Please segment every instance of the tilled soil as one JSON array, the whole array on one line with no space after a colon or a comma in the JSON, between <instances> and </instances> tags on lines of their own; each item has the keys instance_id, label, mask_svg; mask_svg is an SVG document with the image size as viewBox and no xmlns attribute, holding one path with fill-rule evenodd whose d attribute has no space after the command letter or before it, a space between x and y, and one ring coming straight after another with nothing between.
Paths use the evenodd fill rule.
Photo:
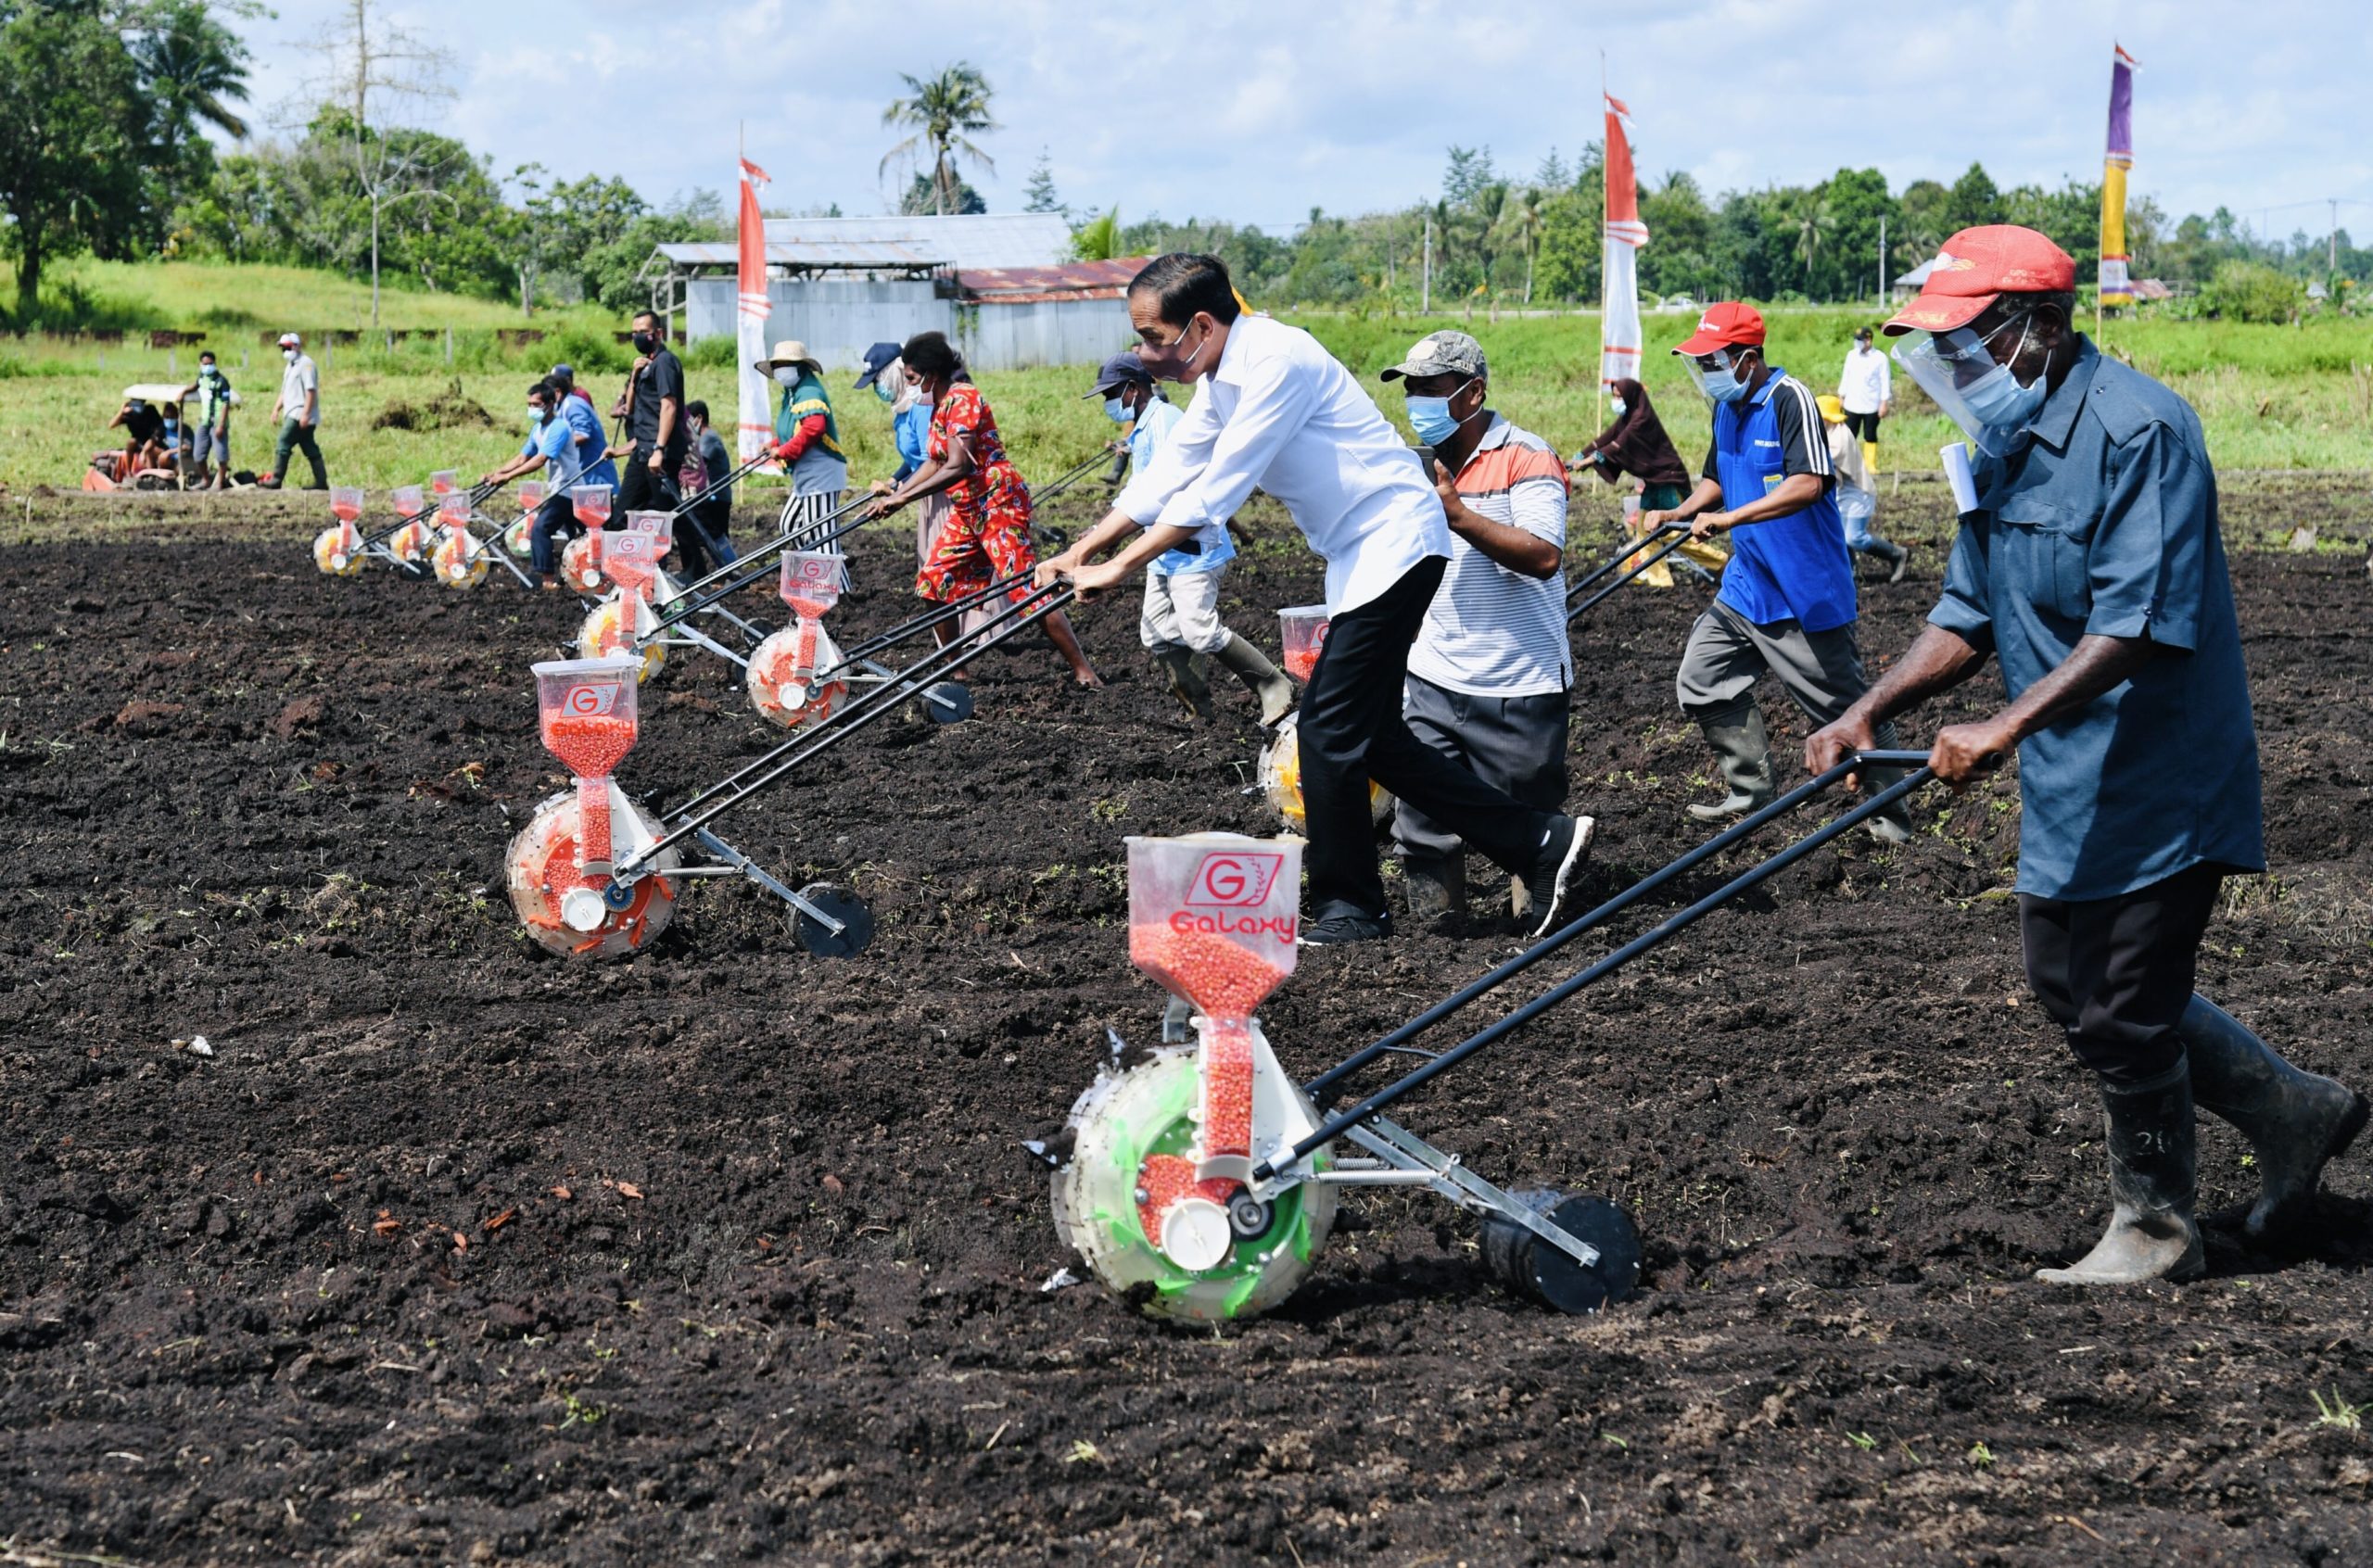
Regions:
<instances>
[{"instance_id":1,"label":"tilled soil","mask_svg":"<svg viewBox=\"0 0 2373 1568\"><path fill-rule=\"evenodd\" d=\"M755 888L701 885L657 948L618 967L573 967L522 940L499 881L505 840L561 779L537 741L527 667L574 630L553 599L314 574L294 522L265 537L160 513L115 542L24 542L4 557L6 918L0 939L0 1562L82 1552L136 1562L2356 1562L2373 1550L2373 1445L2333 1402L2373 1403L2364 1158L2336 1170L2319 1255L2271 1259L2216 1245L2204 1283L2087 1295L2032 1283L2028 1271L2088 1246L2106 1208L2094 1101L2022 983L2009 881L2019 822L2012 780L1921 800L1914 845L1827 850L1403 1106L1404 1121L1502 1182L1605 1193L1634 1209L1650 1248L1645 1291L1595 1319L1557 1318L1482 1276L1471 1222L1425 1195L1356 1195L1310 1284L1274 1317L1216 1332L1142 1321L1092 1285L1041 1288L1065 1261L1019 1139L1051 1128L1120 1034L1150 1041L1160 996L1125 961L1123 834L1269 828L1248 786L1259 736L1233 687L1219 724L1186 725L1137 651L1126 601L1078 615L1110 689L1076 691L1042 644L984 662L970 725L884 724L730 820L728 834L786 878L853 886L881 920L873 949L844 963L808 957ZM2246 551L2235 565L2265 759L2273 876L2235 884L2207 942L2203 987L2307 1066L2373 1082L2373 672L2358 555ZM1669 684L1697 589L1621 593L1579 632L1574 802L1602 823L1592 891L1612 892L1703 837L1681 809L1712 787ZM1516 950L1481 912L1467 929L1310 955L1263 1018L1289 1067L1313 1072ZM628 786L677 799L773 742L721 663L680 653L652 687ZM1927 540L1906 584L1866 586L1863 648L1880 658L1906 645L1933 598L1945 518L1934 487L1905 487L1883 521ZM1264 502L1230 588L1237 625L1274 645L1272 609L1316 597L1315 568ZM2351 492L2296 485L2227 488L2229 537L2255 545L2309 520L2360 537L2371 507ZM843 628L877 629L907 613L905 527L862 541ZM2204 1200L2246 1191L2240 1146L2203 1132ZM1542 967L1542 985L1643 925L1636 919ZM1803 726L1767 693L1783 753ZM1504 885L1478 861L1478 907Z\"/></svg>"}]
</instances>

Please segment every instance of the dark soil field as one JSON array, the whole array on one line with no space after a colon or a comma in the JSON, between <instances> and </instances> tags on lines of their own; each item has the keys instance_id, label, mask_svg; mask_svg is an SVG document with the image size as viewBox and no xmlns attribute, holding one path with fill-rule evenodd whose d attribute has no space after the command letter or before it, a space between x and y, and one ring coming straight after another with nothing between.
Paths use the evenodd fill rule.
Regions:
<instances>
[{"instance_id":1,"label":"dark soil field","mask_svg":"<svg viewBox=\"0 0 2373 1568\"><path fill-rule=\"evenodd\" d=\"M474 592L313 572L297 500L128 512L16 497L0 605L0 794L8 915L0 924L0 1563L797 1563L2363 1562L2373 1557L2373 1441L2342 1409L2373 1402L2373 1237L2363 1155L2335 1170L2320 1254L2275 1259L2216 1244L2202 1283L2081 1295L2028 1275L2090 1245L2106 1208L2096 1102L2022 983L2009 881L2019 826L2014 781L1920 799L1914 845L1826 850L1395 1112L1496 1181L1605 1193L1634 1210L1649 1246L1646 1289L1595 1319L1555 1317L1484 1276L1472 1222L1427 1195L1356 1195L1312 1283L1273 1317L1214 1332L1143 1321L1092 1284L1043 1290L1065 1258L1021 1140L1055 1125L1119 1033L1149 1042L1161 998L1126 961L1123 835L1269 827L1248 784L1259 737L1237 689L1215 726L1185 725L1136 648L1133 603L1091 605L1077 619L1112 688L1074 690L1042 644L983 663L973 723L871 729L726 825L785 879L852 885L881 920L870 952L828 963L792 943L780 907L748 886L697 886L656 949L615 967L573 967L523 940L500 885L505 841L561 779L538 743L528 665L574 632L569 609L492 580ZM2373 1083L2373 661L2361 546L2373 506L2354 485L2228 482L2226 507L2265 757L2272 875L2234 884L2208 940L2202 987L2307 1066ZM1573 802L1603 825L1591 891L1612 892L1703 837L1681 809L1712 787L1669 682L1698 590L1626 590L1580 631ZM1505 956L1516 944L1480 917L1466 929L1313 954L1263 1017L1288 1068L1312 1073ZM649 689L629 788L678 799L772 741L723 664L680 653ZM1933 600L1946 515L1936 487L1906 486L1881 523L1923 540L1909 582L1865 588L1865 654L1899 651ZM1315 598L1315 567L1265 502L1230 586L1243 626L1274 647L1273 608ZM842 628L878 629L906 613L904 526L861 542ZM2236 1141L2212 1123L2202 1137L2205 1199L2250 1186ZM1543 986L1641 926L1635 918L1544 967ZM2267 549L2310 522L2326 550ZM1768 697L1784 753L1803 727Z\"/></svg>"}]
</instances>

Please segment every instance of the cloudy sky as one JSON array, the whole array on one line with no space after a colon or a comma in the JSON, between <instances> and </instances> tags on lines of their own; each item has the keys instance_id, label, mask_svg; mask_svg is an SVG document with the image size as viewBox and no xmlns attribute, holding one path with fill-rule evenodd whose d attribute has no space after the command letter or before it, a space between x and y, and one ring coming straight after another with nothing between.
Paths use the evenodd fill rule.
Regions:
<instances>
[{"instance_id":1,"label":"cloudy sky","mask_svg":"<svg viewBox=\"0 0 2373 1568\"><path fill-rule=\"evenodd\" d=\"M2136 91L2137 188L2176 215L2227 206L2252 224L2321 234L2335 196L2343 227L2373 233L2373 32L2349 0L2157 0L2140 6L2106 0L1930 0L1905 7L1840 0L1673 0L1620 7L1560 1L1210 0L1196 7L1119 0L680 0L658 6L620 0L369 0L374 14L450 51L458 97L435 117L504 170L533 159L564 176L619 173L654 200L698 185L730 192L737 132L774 178L768 207L879 213L895 200L876 165L895 138L879 120L905 73L970 60L990 79L1001 128L981 138L997 168L971 174L993 210L1015 210L1040 147L1047 148L1060 196L1072 207L1292 226L1314 205L1340 213L1400 206L1437 192L1446 145L1489 145L1504 170L1528 173L1552 145L1567 155L1596 134L1601 50L1614 92L1633 107L1643 175L1688 169L1709 190L1819 179L1842 165L1879 167L1897 189L1914 177L1951 177L1976 158L2003 184L2098 173L2113 33L2145 65ZM256 56L256 104L288 118L315 66L301 46L348 8L348 0L273 0L276 16L243 24Z\"/></svg>"}]
</instances>

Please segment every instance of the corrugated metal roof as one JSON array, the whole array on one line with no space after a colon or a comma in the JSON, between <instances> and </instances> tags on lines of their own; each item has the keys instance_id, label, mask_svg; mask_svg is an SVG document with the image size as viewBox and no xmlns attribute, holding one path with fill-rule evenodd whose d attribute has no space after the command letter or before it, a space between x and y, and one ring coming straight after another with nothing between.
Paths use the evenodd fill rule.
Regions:
<instances>
[{"instance_id":1,"label":"corrugated metal roof","mask_svg":"<svg viewBox=\"0 0 2373 1568\"><path fill-rule=\"evenodd\" d=\"M1071 228L1059 214L1026 214L769 220L765 222L768 262L773 266L854 270L914 268L969 270L1050 267L1065 262L1071 251ZM656 248L672 265L732 265L738 255L732 243L665 244Z\"/></svg>"},{"instance_id":2,"label":"corrugated metal roof","mask_svg":"<svg viewBox=\"0 0 2373 1568\"><path fill-rule=\"evenodd\" d=\"M1087 297L1120 297L1134 276L1147 264L1148 258L1126 258L1105 260L1075 261L1051 266L958 270L958 284L965 296L991 302L1022 302L1043 299Z\"/></svg>"}]
</instances>

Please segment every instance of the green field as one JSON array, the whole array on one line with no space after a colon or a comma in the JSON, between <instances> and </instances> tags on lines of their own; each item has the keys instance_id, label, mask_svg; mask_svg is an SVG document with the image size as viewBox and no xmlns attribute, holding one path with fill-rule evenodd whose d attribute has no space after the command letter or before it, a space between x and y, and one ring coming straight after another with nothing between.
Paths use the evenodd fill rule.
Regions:
<instances>
[{"instance_id":1,"label":"green field","mask_svg":"<svg viewBox=\"0 0 2373 1568\"><path fill-rule=\"evenodd\" d=\"M539 312L533 324L556 335L530 349L502 349L495 330L525 324L514 306L392 289L382 302L386 326L425 333L405 344L316 348L324 371L324 447L335 480L384 488L448 466L474 474L500 463L523 439L525 386L557 358L576 362L604 403L621 383L626 353L613 339L618 323L595 311ZM2373 414L2373 322L2329 316L2292 328L2168 321L2111 322L2107 347L2172 385L2201 411L2215 462L2225 469L2363 469ZM171 263L136 265L82 262L78 283L108 300L137 301L159 322L206 329L247 404L233 434L240 465L268 467L273 433L262 418L276 391L280 362L256 335L281 323L349 331L368 290L348 280L296 269ZM92 452L112 445L105 426L128 383L189 376L196 351L150 350L140 334L118 345L27 340L0 348L0 487L75 486ZM1597 325L1594 316L1513 319L1314 315L1299 318L1366 381L1434 325L1458 325L1482 339L1493 363L1494 405L1571 453L1605 423L1595 387ZM1095 403L1081 401L1091 372L1082 368L985 373L981 379L1024 473L1047 477L1076 463L1114 433ZM1853 328L1871 315L1832 309L1771 312L1770 357L1823 390L1831 386ZM1646 383L1688 460L1695 462L1706 417L1677 360L1658 350L1692 330L1694 315L1649 314ZM1952 428L1898 375L1897 417L1886 426L1881 467L1927 473ZM885 410L870 397L834 389L856 480L884 475L895 467ZM434 431L374 430L371 421L397 404L417 404L455 384L494 424ZM723 360L704 345L687 371L692 396L718 403L718 424L730 424L733 383ZM1379 386L1382 407L1398 420L1401 399Z\"/></svg>"}]
</instances>

